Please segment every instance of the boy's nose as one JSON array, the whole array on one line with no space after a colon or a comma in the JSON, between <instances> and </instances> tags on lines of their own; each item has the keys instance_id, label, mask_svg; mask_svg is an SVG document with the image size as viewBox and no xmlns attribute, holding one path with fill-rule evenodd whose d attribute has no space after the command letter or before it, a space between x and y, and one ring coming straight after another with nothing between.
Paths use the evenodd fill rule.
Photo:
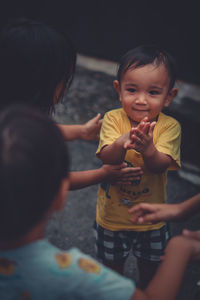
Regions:
<instances>
[{"instance_id":1,"label":"boy's nose","mask_svg":"<svg viewBox=\"0 0 200 300\"><path fill-rule=\"evenodd\" d=\"M135 101L136 104L141 104L145 105L147 103L145 95L139 95Z\"/></svg>"}]
</instances>

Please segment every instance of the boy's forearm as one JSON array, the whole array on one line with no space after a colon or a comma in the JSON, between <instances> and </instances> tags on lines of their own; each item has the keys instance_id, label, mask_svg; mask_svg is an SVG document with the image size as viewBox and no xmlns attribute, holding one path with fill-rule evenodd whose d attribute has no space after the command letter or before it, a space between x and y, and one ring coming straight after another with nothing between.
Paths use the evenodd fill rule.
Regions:
<instances>
[{"instance_id":1,"label":"boy's forearm","mask_svg":"<svg viewBox=\"0 0 200 300\"><path fill-rule=\"evenodd\" d=\"M124 136L122 136L116 140L113 144L105 146L101 151L99 155L99 157L105 165L106 164L121 164L124 160L126 153L126 149L124 149L124 143L125 141Z\"/></svg>"},{"instance_id":2,"label":"boy's forearm","mask_svg":"<svg viewBox=\"0 0 200 300\"><path fill-rule=\"evenodd\" d=\"M170 165L172 160L171 157L166 154L163 153L158 151L154 145L152 144L146 152L142 153L143 159L146 165L150 171L157 173L161 173L165 171L169 166Z\"/></svg>"}]
</instances>

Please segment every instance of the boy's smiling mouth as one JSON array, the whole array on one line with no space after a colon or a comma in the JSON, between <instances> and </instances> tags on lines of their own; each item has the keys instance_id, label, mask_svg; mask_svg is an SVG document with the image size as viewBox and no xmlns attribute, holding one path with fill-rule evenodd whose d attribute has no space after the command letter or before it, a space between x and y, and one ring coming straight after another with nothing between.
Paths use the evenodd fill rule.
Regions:
<instances>
[{"instance_id":1,"label":"boy's smiling mouth","mask_svg":"<svg viewBox=\"0 0 200 300\"><path fill-rule=\"evenodd\" d=\"M149 111L145 109L146 110L140 110L142 109L138 110L140 109L134 109L132 110L141 111Z\"/></svg>"},{"instance_id":2,"label":"boy's smiling mouth","mask_svg":"<svg viewBox=\"0 0 200 300\"><path fill-rule=\"evenodd\" d=\"M149 110L147 109L140 109L132 108L133 111L144 112L149 112Z\"/></svg>"}]
</instances>

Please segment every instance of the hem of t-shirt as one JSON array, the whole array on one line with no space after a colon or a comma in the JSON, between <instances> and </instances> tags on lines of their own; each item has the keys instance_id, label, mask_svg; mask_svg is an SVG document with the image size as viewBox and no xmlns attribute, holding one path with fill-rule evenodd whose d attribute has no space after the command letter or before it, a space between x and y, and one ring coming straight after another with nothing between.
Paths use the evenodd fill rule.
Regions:
<instances>
[{"instance_id":1,"label":"hem of t-shirt","mask_svg":"<svg viewBox=\"0 0 200 300\"><path fill-rule=\"evenodd\" d=\"M111 224L106 223L102 221L102 220L97 217L96 220L97 224L104 228L105 229L112 231L134 231L141 232L145 231L158 230L162 228L162 227L166 225L166 222L161 222L154 224L141 225L143 224L128 226L124 226L118 225L120 226L114 226Z\"/></svg>"}]
</instances>

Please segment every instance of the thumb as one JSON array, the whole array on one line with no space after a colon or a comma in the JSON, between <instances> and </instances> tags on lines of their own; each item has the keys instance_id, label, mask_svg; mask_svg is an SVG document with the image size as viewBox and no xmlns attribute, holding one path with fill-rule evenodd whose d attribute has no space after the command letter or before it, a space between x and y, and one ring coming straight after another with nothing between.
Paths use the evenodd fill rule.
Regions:
<instances>
[{"instance_id":1,"label":"thumb","mask_svg":"<svg viewBox=\"0 0 200 300\"><path fill-rule=\"evenodd\" d=\"M129 166L128 165L126 162L122 162L119 166L120 170L121 168L125 168Z\"/></svg>"},{"instance_id":2,"label":"thumb","mask_svg":"<svg viewBox=\"0 0 200 300\"><path fill-rule=\"evenodd\" d=\"M97 122L100 121L101 115L99 112L93 119ZM102 120L101 119L101 121L102 121Z\"/></svg>"}]
</instances>

